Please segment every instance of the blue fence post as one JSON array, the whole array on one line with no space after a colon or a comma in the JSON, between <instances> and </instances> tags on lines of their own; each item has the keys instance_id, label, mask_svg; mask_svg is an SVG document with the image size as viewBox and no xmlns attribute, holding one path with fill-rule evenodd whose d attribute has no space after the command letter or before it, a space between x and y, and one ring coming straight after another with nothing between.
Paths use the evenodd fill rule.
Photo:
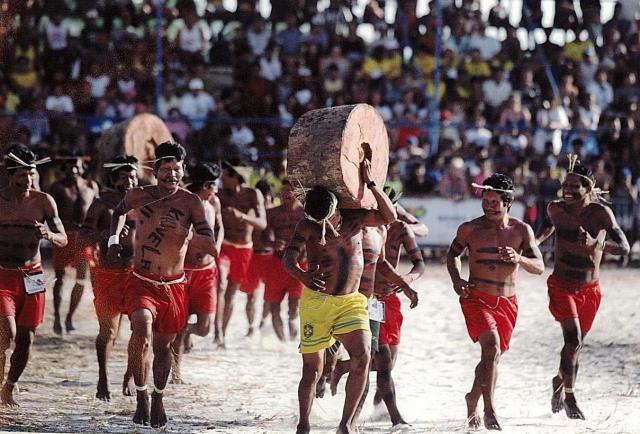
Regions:
<instances>
[{"instance_id":1,"label":"blue fence post","mask_svg":"<svg viewBox=\"0 0 640 434\"><path fill-rule=\"evenodd\" d=\"M160 97L162 92L163 58L163 44L162 40L163 26L163 12L164 0L155 0L156 12L155 28L156 34L156 49L155 64L153 70L153 74L155 82L154 109L156 115L160 116L159 109Z\"/></svg>"},{"instance_id":2,"label":"blue fence post","mask_svg":"<svg viewBox=\"0 0 640 434\"><path fill-rule=\"evenodd\" d=\"M440 122L439 97L440 93L441 63L442 24L442 7L441 0L434 0L435 24L435 29L436 33L434 54L435 60L435 67L433 73L433 88L432 97L430 102L429 119L429 133L431 149L430 155L437 153L438 149Z\"/></svg>"}]
</instances>

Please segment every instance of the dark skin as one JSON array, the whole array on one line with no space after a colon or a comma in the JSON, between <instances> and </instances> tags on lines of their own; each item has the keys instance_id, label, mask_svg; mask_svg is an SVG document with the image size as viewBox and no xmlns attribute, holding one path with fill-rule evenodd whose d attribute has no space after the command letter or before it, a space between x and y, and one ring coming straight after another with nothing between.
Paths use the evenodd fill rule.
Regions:
<instances>
[{"instance_id":1,"label":"dark skin","mask_svg":"<svg viewBox=\"0 0 640 434\"><path fill-rule=\"evenodd\" d=\"M458 229L457 234L449 249L447 257L447 266L456 294L463 298L470 297L472 289L496 296L510 296L515 294L515 282L519 267L532 274L543 274L544 264L531 227L525 223L508 215L509 202L505 202L499 193L492 191L485 191L482 198L483 216L462 224ZM478 338L481 348L481 362L476 366L474 383L471 390L465 397L468 409L467 420L470 428L475 429L480 428L481 420L477 412L477 405L481 395L484 402L484 427L491 430L501 430L493 405L493 400L497 375L497 367L500 357L500 339L497 330L489 330L480 334ZM462 279L460 257L465 250L469 251L469 280Z\"/></svg>"},{"instance_id":2,"label":"dark skin","mask_svg":"<svg viewBox=\"0 0 640 434\"><path fill-rule=\"evenodd\" d=\"M109 236L111 227L111 220L114 210L122 200L127 191L137 186L137 170L120 170L110 175L115 190L104 193L91 204L81 230L81 245L97 245L100 265L105 268L116 269L127 269L132 266L133 256L133 239L135 235L135 219L132 212L128 216L120 236L120 243L123 247L123 251L117 257L109 258L107 254L107 240ZM117 337L122 315L118 314L113 317L104 318L98 317L99 327L99 332L96 338L96 349L99 368L99 377L97 387L96 398L109 402L111 395L108 385L108 375L107 368L109 355ZM130 397L134 390L131 372L128 368L123 380L123 394Z\"/></svg>"},{"instance_id":3,"label":"dark skin","mask_svg":"<svg viewBox=\"0 0 640 434\"><path fill-rule=\"evenodd\" d=\"M266 229L266 214L263 195L259 190L245 187L241 183L238 175L233 173L228 169L224 169L222 173L223 188L218 194L222 209L222 219L225 230L225 241L246 246L251 243L254 228L260 230ZM227 327L233 311L233 299L240 286L238 282L228 281L226 288L219 287L216 321L216 334L218 345L224 348L225 344L224 339ZM247 309L249 326L249 332L252 332L253 324L253 309ZM220 267L221 282L226 282L229 270L224 267ZM253 294L249 294L247 303L253 306L255 302Z\"/></svg>"},{"instance_id":4,"label":"dark skin","mask_svg":"<svg viewBox=\"0 0 640 434\"><path fill-rule=\"evenodd\" d=\"M391 223L396 219L396 213L391 202L378 186L374 186L371 190L378 204L378 210L338 210L328 219L339 233L338 238L327 228L325 245L320 244L322 228L320 224L305 219L298 224L294 234L285 251L283 263L286 270L310 289L332 295L347 295L358 291L364 266L362 242L362 228L367 227L376 227ZM370 334L363 330L359 330L336 336L350 354L351 366L342 418L337 433L350 433L354 431L354 418L357 406L364 391L370 358ZM303 355L303 371L298 391L300 417L296 432L300 434L310 432L309 416L315 393L316 384L322 373L324 361L324 349L317 352ZM372 180L370 165L367 159L361 163L362 180L367 183ZM302 270L298 264L302 252L306 252L309 264L309 271Z\"/></svg>"},{"instance_id":5,"label":"dark skin","mask_svg":"<svg viewBox=\"0 0 640 434\"><path fill-rule=\"evenodd\" d=\"M40 240L45 239L60 247L64 247L68 240L62 224L58 216L57 205L50 195L35 190L33 185L37 170L29 168L8 169L8 187L0 191L0 224L0 266L13 269L32 266L41 262L40 253ZM15 347L11 357L7 380L0 390L0 404L12 407L18 407L14 394L14 388L26 366L35 334L35 327L17 326L15 316L0 317L0 379L4 378L4 373L6 362L6 352L15 341Z\"/></svg>"},{"instance_id":6,"label":"dark skin","mask_svg":"<svg viewBox=\"0 0 640 434\"><path fill-rule=\"evenodd\" d=\"M626 256L629 252L630 248L624 233L618 224L610 208L592 200L592 186L583 178L574 174L568 174L563 183L563 199L552 202L548 205L549 220L541 229L537 237L538 243L542 243L555 232L555 260L553 274L561 280L583 284L592 283L599 279L600 264L605 251L610 254ZM571 318L560 323L563 332L564 344L561 354L560 368L558 374L552 380L552 412L556 413L564 408L568 417L572 419L584 419L584 415L578 406L574 393L565 391L574 387L579 364L579 355L586 333L582 332L578 318Z\"/></svg>"},{"instance_id":7,"label":"dark skin","mask_svg":"<svg viewBox=\"0 0 640 434\"><path fill-rule=\"evenodd\" d=\"M91 203L100 195L98 185L93 181L81 177L84 171L82 159L68 160L63 166L65 177L52 185L50 192L60 209L60 217L65 228L70 232L79 230L83 223ZM65 325L68 332L74 330L72 318L74 313L78 306L84 291L84 282L87 277L88 265L85 260L79 260L76 264L76 281L71 293L69 311L66 318ZM56 279L53 290L54 302L54 331L57 335L62 333L62 328L60 316L60 309L65 272L64 268L55 270Z\"/></svg>"},{"instance_id":8,"label":"dark skin","mask_svg":"<svg viewBox=\"0 0 640 434\"><path fill-rule=\"evenodd\" d=\"M194 194L178 186L184 175L183 163L174 159L163 159L156 168L154 173L158 181L158 185L132 189L128 191L120 205L114 210L111 234L118 235L128 211L135 209L138 217L133 265L135 270L166 276L182 275L188 243L208 254L215 255L216 249L213 231L206 219L205 211L200 199ZM136 386L146 385L146 375L145 362L148 348L151 342L154 354L153 367L154 386L161 391L166 386L172 362L171 345L177 334L152 333L153 317L148 309L139 309L130 314L132 333L128 348L128 355ZM154 391L149 409L148 391L137 391L137 408L133 418L134 423L159 427L166 425L167 419L162 400L163 395ZM108 256L118 256L122 251L122 246L115 244L109 248Z\"/></svg>"}]
</instances>

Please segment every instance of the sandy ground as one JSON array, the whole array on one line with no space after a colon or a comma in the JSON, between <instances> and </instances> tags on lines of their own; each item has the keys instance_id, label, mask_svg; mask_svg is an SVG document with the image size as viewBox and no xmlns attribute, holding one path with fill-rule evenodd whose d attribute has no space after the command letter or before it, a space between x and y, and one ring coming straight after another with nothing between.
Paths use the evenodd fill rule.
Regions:
<instances>
[{"instance_id":1,"label":"sandy ground","mask_svg":"<svg viewBox=\"0 0 640 434\"><path fill-rule=\"evenodd\" d=\"M497 389L496 407L505 433L640 433L640 350L638 302L640 270L609 268L602 273L603 303L582 354L577 396L588 421L570 421L562 414L551 415L549 402L551 377L557 370L562 333L548 312L545 281L550 269L541 278L521 272L519 288L520 314L509 352L502 359ZM194 338L195 348L186 358L183 375L188 385L168 385L165 403L170 420L166 432L249 433L276 433L293 432L297 416L297 386L301 364L296 342L279 345L270 329L253 338L245 338L244 296L239 295L226 352L215 349L211 338ZM49 296L45 324L41 327L30 362L20 382L20 410L0 409L0 430L36 432L152 432L151 428L138 428L131 421L135 405L134 398L122 396L120 383L124 370L128 326L125 322L110 363L112 399L108 404L94 398L97 373L94 340L97 330L91 294L88 290L80 306L75 334L58 337L52 334L52 304ZM402 351L394 374L400 407L415 432L449 433L466 431L463 426L466 413L463 396L469 390L480 349L469 340L457 299L452 292L444 266L431 265L417 286L421 294L421 304L413 311L404 306L405 320ZM335 432L344 396L343 381L338 395L317 400L312 413L312 432L326 433ZM365 408L360 428L366 433L390 433L390 421L371 421L372 405L370 401ZM66 314L68 296L62 310Z\"/></svg>"}]
</instances>

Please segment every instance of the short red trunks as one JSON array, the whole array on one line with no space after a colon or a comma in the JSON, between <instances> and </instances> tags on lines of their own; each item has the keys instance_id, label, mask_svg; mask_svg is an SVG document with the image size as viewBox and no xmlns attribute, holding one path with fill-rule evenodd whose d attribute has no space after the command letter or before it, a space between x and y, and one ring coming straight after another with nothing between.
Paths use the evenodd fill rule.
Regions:
<instances>
[{"instance_id":1,"label":"short red trunks","mask_svg":"<svg viewBox=\"0 0 640 434\"><path fill-rule=\"evenodd\" d=\"M509 345L513 330L515 326L517 317L518 309L517 299L515 295L509 296L495 296L476 290L472 290L468 298L460 298L460 303L465 320L469 335L473 342L477 342L480 334L487 331L496 330L499 336L501 352L505 352L509 349Z\"/></svg>"},{"instance_id":2,"label":"short red trunks","mask_svg":"<svg viewBox=\"0 0 640 434\"><path fill-rule=\"evenodd\" d=\"M205 315L206 314L215 313L217 300L218 278L219 280L218 268L215 261L207 265L185 265L186 286L185 290L187 298L188 310L189 314Z\"/></svg>"},{"instance_id":3,"label":"short red trunks","mask_svg":"<svg viewBox=\"0 0 640 434\"><path fill-rule=\"evenodd\" d=\"M78 262L82 260L86 261L90 266L94 266L94 250L93 246L86 246L82 248L78 245L79 239L79 231L75 230L67 232L68 244L64 247L58 247L53 244L52 251L52 264L55 270L63 269L69 266L75 267Z\"/></svg>"},{"instance_id":4,"label":"short red trunks","mask_svg":"<svg viewBox=\"0 0 640 434\"><path fill-rule=\"evenodd\" d=\"M45 305L45 292L41 292L36 294L31 295L27 294L24 285L24 279L26 274L36 271L42 271L42 265L38 264L29 267L10 269L4 268L0 268L0 316L5 317L15 317L16 325L29 328L35 328L43 322Z\"/></svg>"},{"instance_id":5,"label":"short red trunks","mask_svg":"<svg viewBox=\"0 0 640 434\"><path fill-rule=\"evenodd\" d=\"M400 344L401 336L401 328L403 321L403 316L401 312L401 300L397 294L391 294L385 297L378 297L379 300L385 302L385 320L380 324L379 345L389 345L396 346Z\"/></svg>"},{"instance_id":6,"label":"short red trunks","mask_svg":"<svg viewBox=\"0 0 640 434\"><path fill-rule=\"evenodd\" d=\"M112 318L127 311L125 304L125 283L131 270L127 268L104 268L97 266L91 270L91 277L94 296L94 302L97 318Z\"/></svg>"},{"instance_id":7,"label":"short red trunks","mask_svg":"<svg viewBox=\"0 0 640 434\"><path fill-rule=\"evenodd\" d=\"M276 304L281 304L286 294L291 299L300 299L303 291L304 285L288 273L283 266L281 258L274 256L270 279L265 282L265 287L264 300L269 303ZM308 269L307 263L298 264L304 270Z\"/></svg>"},{"instance_id":8,"label":"short red trunks","mask_svg":"<svg viewBox=\"0 0 640 434\"><path fill-rule=\"evenodd\" d=\"M187 320L184 274L172 276L164 276L133 269L127 278L125 292L125 304L129 317L135 310L146 309L152 313L154 319L153 328L157 332L165 334L175 334L182 330Z\"/></svg>"},{"instance_id":9,"label":"short red trunks","mask_svg":"<svg viewBox=\"0 0 640 434\"><path fill-rule=\"evenodd\" d=\"M253 252L251 245L241 247L227 242L223 242L218 262L220 267L225 267L229 270L227 278L229 282L236 283L242 288L247 282L247 275Z\"/></svg>"},{"instance_id":10,"label":"short red trunks","mask_svg":"<svg viewBox=\"0 0 640 434\"><path fill-rule=\"evenodd\" d=\"M601 301L601 293L599 281L587 283L582 283L570 282L562 280L551 274L547 280L549 300L549 309L556 321L561 322L565 320L575 318L579 320L581 332L586 333L591 329L593 322Z\"/></svg>"},{"instance_id":11,"label":"short red trunks","mask_svg":"<svg viewBox=\"0 0 640 434\"><path fill-rule=\"evenodd\" d=\"M264 282L266 287L268 281L270 281L273 277L273 269L274 265L277 260L271 252L267 253L259 253L253 252L247 273L246 282L240 289L241 291L249 294L254 292L259 287L260 282Z\"/></svg>"}]
</instances>

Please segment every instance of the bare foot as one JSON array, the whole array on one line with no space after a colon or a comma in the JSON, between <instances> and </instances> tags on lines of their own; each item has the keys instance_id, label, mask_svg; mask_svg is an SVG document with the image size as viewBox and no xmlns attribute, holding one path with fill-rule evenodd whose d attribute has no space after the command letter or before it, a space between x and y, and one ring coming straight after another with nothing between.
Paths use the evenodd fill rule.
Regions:
<instances>
[{"instance_id":1,"label":"bare foot","mask_svg":"<svg viewBox=\"0 0 640 434\"><path fill-rule=\"evenodd\" d=\"M466 426L471 429L479 429L481 424L481 420L479 415L477 412L477 405L479 397L474 399L469 392L465 395L465 399L467 406L468 413L467 415Z\"/></svg>"},{"instance_id":2,"label":"bare foot","mask_svg":"<svg viewBox=\"0 0 640 434\"><path fill-rule=\"evenodd\" d=\"M149 413L149 398L148 393L145 389L145 391L137 391L137 406L136 411L133 418L133 422L136 424L148 426L150 418Z\"/></svg>"},{"instance_id":3,"label":"bare foot","mask_svg":"<svg viewBox=\"0 0 640 434\"><path fill-rule=\"evenodd\" d=\"M567 394L564 403L564 407L567 417L571 419L585 420L585 416L579 408L573 394Z\"/></svg>"},{"instance_id":4,"label":"bare foot","mask_svg":"<svg viewBox=\"0 0 640 434\"><path fill-rule=\"evenodd\" d=\"M106 384L106 381L99 380L98 382L97 389L96 398L103 401L110 401L110 397L111 397L107 382Z\"/></svg>"},{"instance_id":5,"label":"bare foot","mask_svg":"<svg viewBox=\"0 0 640 434\"><path fill-rule=\"evenodd\" d=\"M555 376L552 380L552 389L551 408L553 413L557 413L564 407L564 403L565 395L563 385L563 380L559 376Z\"/></svg>"},{"instance_id":6,"label":"bare foot","mask_svg":"<svg viewBox=\"0 0 640 434\"><path fill-rule=\"evenodd\" d=\"M307 425L303 425L299 424L298 425L296 428L296 434L309 434L310 432L310 427L307 423Z\"/></svg>"},{"instance_id":7,"label":"bare foot","mask_svg":"<svg viewBox=\"0 0 640 434\"><path fill-rule=\"evenodd\" d=\"M0 391L0 404L13 408L19 407L18 403L14 397L15 385L10 385L5 382L5 383Z\"/></svg>"},{"instance_id":8,"label":"bare foot","mask_svg":"<svg viewBox=\"0 0 640 434\"><path fill-rule=\"evenodd\" d=\"M123 395L126 396L133 396L134 394L135 388L135 384L133 378L133 376L127 371L124 376L123 381Z\"/></svg>"},{"instance_id":9,"label":"bare foot","mask_svg":"<svg viewBox=\"0 0 640 434\"><path fill-rule=\"evenodd\" d=\"M65 321L65 326L67 333L68 333L75 330L75 328L74 326L71 318L67 317Z\"/></svg>"},{"instance_id":10,"label":"bare foot","mask_svg":"<svg viewBox=\"0 0 640 434\"><path fill-rule=\"evenodd\" d=\"M165 412L162 400L162 394L154 393L152 394L151 413L151 427L156 428L160 428L166 425L168 420Z\"/></svg>"},{"instance_id":11,"label":"bare foot","mask_svg":"<svg viewBox=\"0 0 640 434\"><path fill-rule=\"evenodd\" d=\"M245 337L251 337L254 333L254 329L253 327L249 327L247 333Z\"/></svg>"},{"instance_id":12,"label":"bare foot","mask_svg":"<svg viewBox=\"0 0 640 434\"><path fill-rule=\"evenodd\" d=\"M54 321L53 329L54 333L58 335L62 335L62 328L61 323L59 318L55 318Z\"/></svg>"},{"instance_id":13,"label":"bare foot","mask_svg":"<svg viewBox=\"0 0 640 434\"><path fill-rule=\"evenodd\" d=\"M492 412L485 412L484 417L484 425L487 430L503 430L498 422L496 415Z\"/></svg>"},{"instance_id":14,"label":"bare foot","mask_svg":"<svg viewBox=\"0 0 640 434\"><path fill-rule=\"evenodd\" d=\"M316 384L316 398L323 398L326 388L327 378L325 375L321 375L321 376L317 383Z\"/></svg>"}]
</instances>

